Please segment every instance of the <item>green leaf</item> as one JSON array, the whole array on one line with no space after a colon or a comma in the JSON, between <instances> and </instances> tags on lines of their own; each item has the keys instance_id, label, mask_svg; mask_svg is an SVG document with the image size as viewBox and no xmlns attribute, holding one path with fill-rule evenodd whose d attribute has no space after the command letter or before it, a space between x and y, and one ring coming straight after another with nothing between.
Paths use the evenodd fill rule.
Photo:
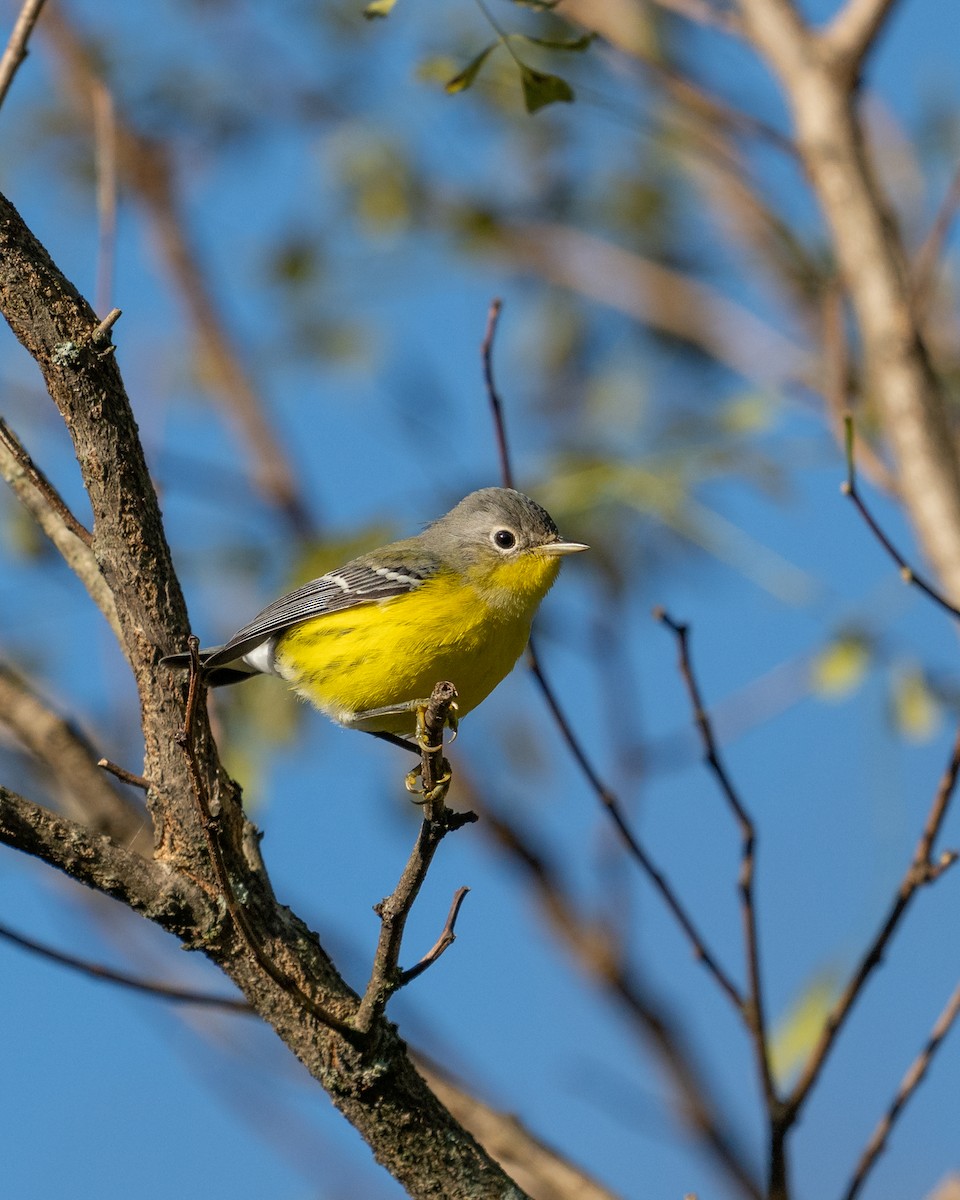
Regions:
<instances>
[{"instance_id":1,"label":"green leaf","mask_svg":"<svg viewBox=\"0 0 960 1200\"><path fill-rule=\"evenodd\" d=\"M575 39L556 39L540 38L525 34L514 34L510 37L541 47L557 51L578 52L583 52L590 46L597 36L595 33L589 33Z\"/></svg>"},{"instance_id":2,"label":"green leaf","mask_svg":"<svg viewBox=\"0 0 960 1200\"><path fill-rule=\"evenodd\" d=\"M367 20L379 19L387 17L395 6L397 0L370 0L363 10L363 15Z\"/></svg>"},{"instance_id":3,"label":"green leaf","mask_svg":"<svg viewBox=\"0 0 960 1200\"><path fill-rule=\"evenodd\" d=\"M811 688L819 698L827 700L840 700L854 692L860 685L870 664L871 649L862 637L854 634L841 636L823 649L814 660L811 667Z\"/></svg>"},{"instance_id":4,"label":"green leaf","mask_svg":"<svg viewBox=\"0 0 960 1200\"><path fill-rule=\"evenodd\" d=\"M528 113L532 114L553 103L560 102L572 102L575 97L573 90L565 80L558 76L538 71L525 65L521 65L521 79L525 103Z\"/></svg>"},{"instance_id":5,"label":"green leaf","mask_svg":"<svg viewBox=\"0 0 960 1200\"><path fill-rule=\"evenodd\" d=\"M806 1060L818 1042L837 993L837 984L833 972L824 972L813 979L776 1024L772 1033L769 1049L772 1073L778 1082L785 1083Z\"/></svg>"},{"instance_id":6,"label":"green leaf","mask_svg":"<svg viewBox=\"0 0 960 1200\"><path fill-rule=\"evenodd\" d=\"M942 715L940 701L931 690L922 672L914 666L899 672L893 682L892 691L892 703L894 723L899 733L907 740L914 743L928 742L939 730Z\"/></svg>"},{"instance_id":7,"label":"green leaf","mask_svg":"<svg viewBox=\"0 0 960 1200\"><path fill-rule=\"evenodd\" d=\"M456 94L466 90L473 85L479 72L487 58L500 44L499 39L486 47L464 68L446 83L445 90L448 94Z\"/></svg>"}]
</instances>

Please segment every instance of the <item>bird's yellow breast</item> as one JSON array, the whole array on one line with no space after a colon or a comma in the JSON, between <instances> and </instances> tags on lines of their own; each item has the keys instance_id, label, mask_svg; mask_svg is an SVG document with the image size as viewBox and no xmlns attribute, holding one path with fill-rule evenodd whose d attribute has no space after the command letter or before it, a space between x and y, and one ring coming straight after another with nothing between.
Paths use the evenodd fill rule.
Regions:
<instances>
[{"instance_id":1,"label":"bird's yellow breast","mask_svg":"<svg viewBox=\"0 0 960 1200\"><path fill-rule=\"evenodd\" d=\"M458 708L461 717L479 704L510 671L526 645L534 612L558 573L559 561L531 551L510 561L457 574L442 571L411 592L380 601L324 614L296 626L281 636L276 647L276 669L307 699L339 723L395 733L412 733L416 719L409 712L363 721L362 713L426 699L437 681L450 680L459 691Z\"/></svg>"}]
</instances>

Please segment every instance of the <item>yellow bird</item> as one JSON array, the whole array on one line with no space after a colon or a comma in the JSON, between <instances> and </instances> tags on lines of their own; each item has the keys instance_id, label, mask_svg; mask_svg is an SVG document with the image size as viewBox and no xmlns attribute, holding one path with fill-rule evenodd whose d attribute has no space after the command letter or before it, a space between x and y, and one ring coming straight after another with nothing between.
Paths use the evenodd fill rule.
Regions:
<instances>
[{"instance_id":1,"label":"yellow bird","mask_svg":"<svg viewBox=\"0 0 960 1200\"><path fill-rule=\"evenodd\" d=\"M457 715L462 717L481 703L513 667L527 643L534 614L558 574L562 557L588 548L585 544L563 540L549 514L532 499L513 489L487 488L474 492L419 534L363 555L274 601L223 645L200 653L206 682L213 687L261 674L278 675L335 722L414 748L406 739L416 734L417 710L425 705L436 682L449 679L458 690ZM182 653L162 660L179 669L190 662Z\"/></svg>"}]
</instances>

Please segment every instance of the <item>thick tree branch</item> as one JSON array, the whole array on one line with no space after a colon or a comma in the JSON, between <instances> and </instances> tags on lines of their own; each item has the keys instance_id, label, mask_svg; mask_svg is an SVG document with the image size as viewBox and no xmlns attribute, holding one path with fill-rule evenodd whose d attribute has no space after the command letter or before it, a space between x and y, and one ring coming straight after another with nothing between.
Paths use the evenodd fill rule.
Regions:
<instances>
[{"instance_id":1,"label":"thick tree branch","mask_svg":"<svg viewBox=\"0 0 960 1200\"><path fill-rule=\"evenodd\" d=\"M121 848L108 837L93 832L84 825L66 819L0 786L0 842L33 856L64 872L77 881L125 903L134 910L180 936L190 936L213 923L215 912L213 906L205 905L201 893L167 865L148 860L134 852Z\"/></svg>"},{"instance_id":2,"label":"thick tree branch","mask_svg":"<svg viewBox=\"0 0 960 1200\"><path fill-rule=\"evenodd\" d=\"M944 395L914 313L905 253L889 202L884 195L870 159L847 65L837 63L829 48L805 26L796 8L786 0L739 0L747 34L778 75L792 110L801 155L832 236L833 246L860 332L866 383L896 457L901 494L924 547L952 601L960 602L960 471Z\"/></svg>"}]
</instances>

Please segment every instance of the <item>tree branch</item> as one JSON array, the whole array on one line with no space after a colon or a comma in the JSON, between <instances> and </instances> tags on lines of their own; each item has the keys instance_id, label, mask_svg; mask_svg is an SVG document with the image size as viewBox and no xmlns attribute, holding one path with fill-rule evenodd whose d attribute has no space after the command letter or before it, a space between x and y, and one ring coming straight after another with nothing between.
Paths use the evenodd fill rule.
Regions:
<instances>
[{"instance_id":1,"label":"tree branch","mask_svg":"<svg viewBox=\"0 0 960 1200\"><path fill-rule=\"evenodd\" d=\"M10 730L24 748L54 779L60 804L69 817L87 826L91 832L106 834L116 843L145 857L152 856L152 830L145 810L116 793L97 764L98 755L81 732L43 702L14 671L0 661L0 722Z\"/></svg>"},{"instance_id":2,"label":"tree branch","mask_svg":"<svg viewBox=\"0 0 960 1200\"><path fill-rule=\"evenodd\" d=\"M25 0L18 17L3 55L0 59L0 106L4 102L15 75L20 66L27 56L27 43L46 0Z\"/></svg>"},{"instance_id":3,"label":"tree branch","mask_svg":"<svg viewBox=\"0 0 960 1200\"><path fill-rule=\"evenodd\" d=\"M822 42L829 48L829 52L852 74L857 70L870 49L897 0L848 0L820 35Z\"/></svg>"},{"instance_id":4,"label":"tree branch","mask_svg":"<svg viewBox=\"0 0 960 1200\"><path fill-rule=\"evenodd\" d=\"M114 598L100 570L92 549L92 535L76 518L55 489L36 465L6 422L0 419L0 474L82 583L122 645L122 637Z\"/></svg>"}]
</instances>

